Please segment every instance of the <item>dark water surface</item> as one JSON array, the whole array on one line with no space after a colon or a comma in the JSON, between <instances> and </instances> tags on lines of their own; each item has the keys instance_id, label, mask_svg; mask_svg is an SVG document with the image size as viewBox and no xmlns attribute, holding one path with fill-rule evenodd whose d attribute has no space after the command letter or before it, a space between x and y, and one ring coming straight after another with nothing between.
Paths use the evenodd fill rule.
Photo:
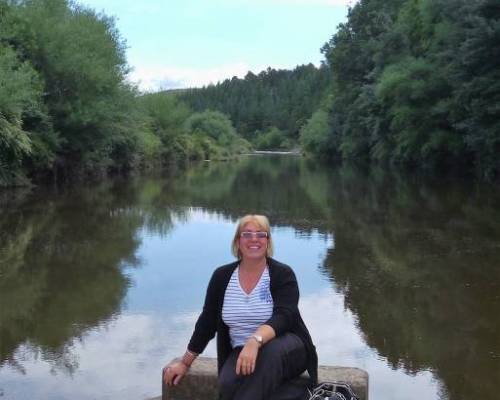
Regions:
<instances>
[{"instance_id":1,"label":"dark water surface","mask_svg":"<svg viewBox=\"0 0 500 400\"><path fill-rule=\"evenodd\" d=\"M269 215L278 259L294 266L301 290L300 308L317 346L321 363L365 368L370 374L370 400L431 399L499 399L500 371L500 190L487 185L395 175L379 170L364 172L347 167L329 170L296 157L255 156L228 163L206 163L175 175L111 181L82 188L71 187L2 193L0 197L0 399L143 399L160 394L160 371L165 362L184 351L203 300L206 285L214 266L231 261L230 244L236 218L251 211ZM215 348L212 342L205 354L214 357Z\"/></svg>"}]
</instances>

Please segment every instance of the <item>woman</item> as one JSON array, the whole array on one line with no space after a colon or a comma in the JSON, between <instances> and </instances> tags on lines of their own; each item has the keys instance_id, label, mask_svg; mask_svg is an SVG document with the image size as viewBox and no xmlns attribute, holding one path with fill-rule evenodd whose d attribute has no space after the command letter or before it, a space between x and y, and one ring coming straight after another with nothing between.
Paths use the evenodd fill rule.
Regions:
<instances>
[{"instance_id":1,"label":"woman","mask_svg":"<svg viewBox=\"0 0 500 400\"><path fill-rule=\"evenodd\" d=\"M220 397L224 400L300 399L306 390L293 385L289 382L307 369L313 386L317 380L317 355L309 333L300 315L298 308L299 291L295 275L291 268L271 258L273 249L269 221L264 215L246 215L239 221L232 244L232 252L239 260L215 270L209 283L203 308L185 353L180 361L168 365L164 370L164 379L168 386L178 384L198 355L202 353L209 341L217 334L218 381Z\"/></svg>"}]
</instances>

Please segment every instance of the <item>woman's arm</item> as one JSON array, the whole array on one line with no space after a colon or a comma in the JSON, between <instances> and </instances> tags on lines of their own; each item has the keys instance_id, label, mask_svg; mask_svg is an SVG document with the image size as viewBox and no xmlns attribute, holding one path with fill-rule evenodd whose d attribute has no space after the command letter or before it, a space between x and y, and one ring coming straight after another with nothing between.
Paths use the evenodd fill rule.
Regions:
<instances>
[{"instance_id":1,"label":"woman's arm","mask_svg":"<svg viewBox=\"0 0 500 400\"><path fill-rule=\"evenodd\" d=\"M241 351L238 357L236 365L236 374L240 375L248 375L254 372L259 349L268 342L277 336L276 335L274 330L271 326L263 324L259 327L251 337L250 337ZM262 338L262 343L259 343L256 337Z\"/></svg>"},{"instance_id":2,"label":"woman's arm","mask_svg":"<svg viewBox=\"0 0 500 400\"><path fill-rule=\"evenodd\" d=\"M184 376L188 371L191 365L194 361L198 355L188 350L187 349L180 361L176 361L166 366L163 370L163 379L169 386L176 385L181 381Z\"/></svg>"},{"instance_id":3,"label":"woman's arm","mask_svg":"<svg viewBox=\"0 0 500 400\"><path fill-rule=\"evenodd\" d=\"M274 330L271 326L265 324L263 325L262 325L255 331L254 336L258 336L262 337L262 345L263 345L270 341L277 336ZM252 336L252 340L256 341Z\"/></svg>"},{"instance_id":4,"label":"woman's arm","mask_svg":"<svg viewBox=\"0 0 500 400\"><path fill-rule=\"evenodd\" d=\"M271 318L265 324L270 326L274 330L276 337L291 330L296 323L299 312L298 308L299 294L298 286L295 274L291 268L281 264L279 272L276 270L276 276L271 282L271 292L273 299L273 312Z\"/></svg>"},{"instance_id":5,"label":"woman's arm","mask_svg":"<svg viewBox=\"0 0 500 400\"><path fill-rule=\"evenodd\" d=\"M217 312L218 288L220 283L218 278L220 269L219 267L212 275L207 288L205 299L202 311L195 325L195 327L187 349L193 353L200 354L203 352L208 343L215 335L217 327L217 320L218 316Z\"/></svg>"}]
</instances>

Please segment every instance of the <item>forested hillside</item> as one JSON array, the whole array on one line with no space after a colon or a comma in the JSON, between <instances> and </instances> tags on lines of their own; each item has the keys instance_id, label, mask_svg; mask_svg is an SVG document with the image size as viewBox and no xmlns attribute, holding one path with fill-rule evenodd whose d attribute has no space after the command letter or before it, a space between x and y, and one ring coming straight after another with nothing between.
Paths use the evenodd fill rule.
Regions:
<instances>
[{"instance_id":1,"label":"forested hillside","mask_svg":"<svg viewBox=\"0 0 500 400\"><path fill-rule=\"evenodd\" d=\"M322 48L325 59L322 66L304 65L291 70L268 69L257 74L249 72L243 80L235 77L205 88L142 95L126 78L129 69L125 56L125 41L117 30L113 19L68 0L0 0L0 186L23 184L40 177L63 178L165 165L184 160L225 158L249 149L286 149L300 147L314 157L329 160L359 160L397 165L420 166L437 170L463 167L475 169L480 176L491 179L500 176L500 6L499 0L360 0L349 10L348 19Z\"/></svg>"},{"instance_id":2,"label":"forested hillside","mask_svg":"<svg viewBox=\"0 0 500 400\"><path fill-rule=\"evenodd\" d=\"M125 56L125 42L116 29L113 19L67 0L0 0L0 186L26 184L32 178L46 176L64 178L105 173L114 170L125 170L152 165L156 166L187 159L223 158L248 148L248 143L237 135L228 118L220 113L210 112L198 115L185 105L165 94L142 95L125 79L129 68Z\"/></svg>"},{"instance_id":3,"label":"forested hillside","mask_svg":"<svg viewBox=\"0 0 500 400\"><path fill-rule=\"evenodd\" d=\"M303 128L301 138L304 148L316 155L330 159L361 159L410 165L424 165L439 169L458 165L475 168L483 177L499 176L500 165L500 2L496 0L362 0L350 10L347 23L339 25L338 30L322 50L330 67L333 81L328 104L318 110Z\"/></svg>"},{"instance_id":4,"label":"forested hillside","mask_svg":"<svg viewBox=\"0 0 500 400\"><path fill-rule=\"evenodd\" d=\"M288 148L296 145L300 129L311 115L320 105L327 92L331 78L331 74L327 65L317 69L313 64L297 66L294 70L277 70L269 68L256 75L249 71L243 80L236 77L226 80L220 83L199 89L192 89L180 92L179 98L186 102L196 111L211 109L219 110L229 116L237 130L241 135L255 144L257 148L268 149Z\"/></svg>"}]
</instances>

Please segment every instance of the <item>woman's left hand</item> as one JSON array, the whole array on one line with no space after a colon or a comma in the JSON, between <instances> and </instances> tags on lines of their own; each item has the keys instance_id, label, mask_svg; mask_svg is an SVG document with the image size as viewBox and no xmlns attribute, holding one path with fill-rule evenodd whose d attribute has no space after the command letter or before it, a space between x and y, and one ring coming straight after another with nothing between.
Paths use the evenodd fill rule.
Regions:
<instances>
[{"instance_id":1,"label":"woman's left hand","mask_svg":"<svg viewBox=\"0 0 500 400\"><path fill-rule=\"evenodd\" d=\"M236 367L236 375L249 375L254 372L258 353L260 345L257 341L252 338L250 338L245 345L241 351L237 360Z\"/></svg>"}]
</instances>

